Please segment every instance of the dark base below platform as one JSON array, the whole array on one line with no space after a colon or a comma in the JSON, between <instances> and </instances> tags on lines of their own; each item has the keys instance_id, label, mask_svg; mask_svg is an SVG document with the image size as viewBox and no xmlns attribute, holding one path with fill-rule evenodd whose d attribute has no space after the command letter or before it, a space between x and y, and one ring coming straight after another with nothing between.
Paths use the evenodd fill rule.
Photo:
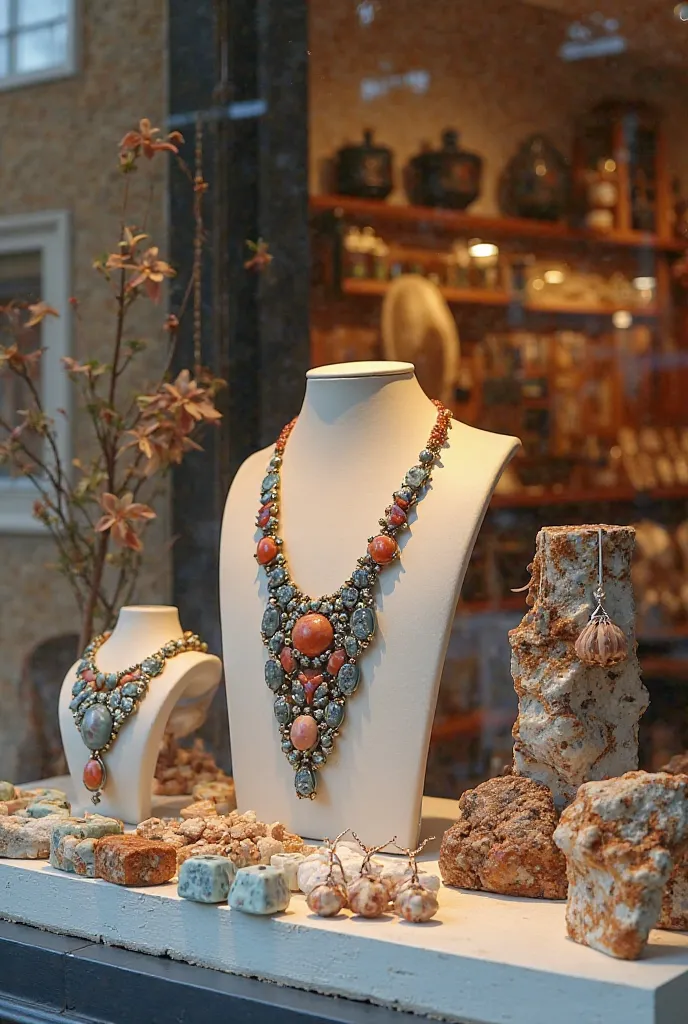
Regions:
<instances>
[{"instance_id":1,"label":"dark base below platform","mask_svg":"<svg viewBox=\"0 0 688 1024\"><path fill-rule=\"evenodd\" d=\"M41 931L35 928L0 921L0 1024L83 1024L89 1022L108 1024L204 1024L214 1020L235 1024L400 1024L420 1019L413 1015L333 997L319 995L234 976L169 960Z\"/></svg>"}]
</instances>

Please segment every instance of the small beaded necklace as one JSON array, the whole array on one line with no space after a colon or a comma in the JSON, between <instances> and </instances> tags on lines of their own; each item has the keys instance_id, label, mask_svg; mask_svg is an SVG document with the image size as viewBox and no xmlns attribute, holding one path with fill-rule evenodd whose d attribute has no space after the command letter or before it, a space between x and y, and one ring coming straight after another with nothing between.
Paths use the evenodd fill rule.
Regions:
<instances>
[{"instance_id":1,"label":"small beaded necklace","mask_svg":"<svg viewBox=\"0 0 688 1024\"><path fill-rule=\"evenodd\" d=\"M120 671L107 673L98 668L95 660L97 652L111 634L105 633L97 636L86 646L77 669L77 678L72 688L72 698L69 707L84 742L92 754L84 767L82 779L85 788L92 793L92 803L98 804L108 777L103 756L112 745L125 721L136 712L148 689L151 680L162 673L167 660L187 651L207 652L207 645L198 636L187 630L181 639L169 641L156 652L135 665Z\"/></svg>"},{"instance_id":2,"label":"small beaded necklace","mask_svg":"<svg viewBox=\"0 0 688 1024\"><path fill-rule=\"evenodd\" d=\"M295 787L298 798L315 798L318 774L332 753L345 715L346 703L360 685L359 657L372 641L377 627L373 589L381 569L400 556L396 534L407 526L409 510L430 482L432 469L445 443L451 424L451 413L436 399L437 418L425 448L420 452L418 463L410 468L379 523L381 531L368 539L367 553L357 560L357 567L336 593L311 600L293 581L278 533L282 457L296 419L282 429L261 486L260 506L256 523L262 534L255 556L266 573L270 596L261 623L261 637L271 655L265 665L265 683L275 695L273 710L279 728L281 748L295 772Z\"/></svg>"}]
</instances>

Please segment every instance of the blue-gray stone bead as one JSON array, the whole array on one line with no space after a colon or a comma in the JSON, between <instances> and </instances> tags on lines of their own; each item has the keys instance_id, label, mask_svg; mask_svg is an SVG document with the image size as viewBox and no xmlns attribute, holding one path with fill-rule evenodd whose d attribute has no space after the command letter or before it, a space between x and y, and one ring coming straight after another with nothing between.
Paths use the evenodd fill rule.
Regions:
<instances>
[{"instance_id":1,"label":"blue-gray stone bead","mask_svg":"<svg viewBox=\"0 0 688 1024\"><path fill-rule=\"evenodd\" d=\"M271 637L275 634L279 627L280 621L280 613L278 608L274 605L268 605L263 615L261 627L262 631L266 637Z\"/></svg>"},{"instance_id":2,"label":"blue-gray stone bead","mask_svg":"<svg viewBox=\"0 0 688 1024\"><path fill-rule=\"evenodd\" d=\"M279 484L279 475L275 473L268 473L263 479L261 485L261 490L264 492L269 492Z\"/></svg>"},{"instance_id":3,"label":"blue-gray stone bead","mask_svg":"<svg viewBox=\"0 0 688 1024\"><path fill-rule=\"evenodd\" d=\"M256 915L269 915L281 912L288 908L291 895L284 871L268 865L252 865L238 870L229 893L229 906L234 910Z\"/></svg>"},{"instance_id":4,"label":"blue-gray stone bead","mask_svg":"<svg viewBox=\"0 0 688 1024\"><path fill-rule=\"evenodd\" d=\"M425 480L427 476L427 470L420 466L415 466L410 468L405 476L405 483L414 488L419 488Z\"/></svg>"},{"instance_id":5,"label":"blue-gray stone bead","mask_svg":"<svg viewBox=\"0 0 688 1024\"><path fill-rule=\"evenodd\" d=\"M284 671L280 663L273 659L271 659L266 662L264 671L266 684L273 692L278 692L284 681Z\"/></svg>"},{"instance_id":6,"label":"blue-gray stone bead","mask_svg":"<svg viewBox=\"0 0 688 1024\"><path fill-rule=\"evenodd\" d=\"M108 743L112 735L113 719L111 712L102 704L95 704L87 709L82 720L80 727L81 736L86 746L91 750L100 750Z\"/></svg>"},{"instance_id":7,"label":"blue-gray stone bead","mask_svg":"<svg viewBox=\"0 0 688 1024\"><path fill-rule=\"evenodd\" d=\"M351 617L351 627L353 635L360 640L366 640L373 636L375 632L376 624L375 614L372 608L368 607L356 608Z\"/></svg>"},{"instance_id":8,"label":"blue-gray stone bead","mask_svg":"<svg viewBox=\"0 0 688 1024\"><path fill-rule=\"evenodd\" d=\"M178 895L185 899L203 903L220 903L227 900L231 886L236 874L235 865L229 858L211 855L189 857L180 867L178 881Z\"/></svg>"},{"instance_id":9,"label":"blue-gray stone bead","mask_svg":"<svg viewBox=\"0 0 688 1024\"><path fill-rule=\"evenodd\" d=\"M341 724L344 718L345 710L344 704L336 701L328 704L325 710L325 721L328 727L332 729L337 729Z\"/></svg>"},{"instance_id":10,"label":"blue-gray stone bead","mask_svg":"<svg viewBox=\"0 0 688 1024\"><path fill-rule=\"evenodd\" d=\"M284 726L290 721L291 713L291 708L288 702L284 698L280 697L274 704L274 714L276 719L279 724Z\"/></svg>"},{"instance_id":11,"label":"blue-gray stone bead","mask_svg":"<svg viewBox=\"0 0 688 1024\"><path fill-rule=\"evenodd\" d=\"M346 663L340 668L337 678L337 682L340 690L344 695L348 696L354 693L358 686L360 677L360 670L356 664Z\"/></svg>"},{"instance_id":12,"label":"blue-gray stone bead","mask_svg":"<svg viewBox=\"0 0 688 1024\"><path fill-rule=\"evenodd\" d=\"M296 771L294 781L297 794L302 797L309 797L316 791L317 783L315 773L309 768L305 767Z\"/></svg>"}]
</instances>

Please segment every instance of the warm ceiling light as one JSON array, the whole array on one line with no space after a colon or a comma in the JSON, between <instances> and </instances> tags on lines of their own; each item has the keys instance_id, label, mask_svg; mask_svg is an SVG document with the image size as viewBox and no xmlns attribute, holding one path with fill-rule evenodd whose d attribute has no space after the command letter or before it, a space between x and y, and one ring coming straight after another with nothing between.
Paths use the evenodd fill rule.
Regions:
<instances>
[{"instance_id":1,"label":"warm ceiling light","mask_svg":"<svg viewBox=\"0 0 688 1024\"><path fill-rule=\"evenodd\" d=\"M481 259L498 256L499 251L498 246L493 243L482 242L477 240L471 242L468 249L470 257Z\"/></svg>"},{"instance_id":2,"label":"warm ceiling light","mask_svg":"<svg viewBox=\"0 0 688 1024\"><path fill-rule=\"evenodd\" d=\"M544 281L548 284L561 284L565 279L565 275L563 271L556 269L546 270L544 274Z\"/></svg>"},{"instance_id":3,"label":"warm ceiling light","mask_svg":"<svg viewBox=\"0 0 688 1024\"><path fill-rule=\"evenodd\" d=\"M604 170L609 173L615 172L617 168L616 161L610 158L605 160L604 165Z\"/></svg>"},{"instance_id":4,"label":"warm ceiling light","mask_svg":"<svg viewBox=\"0 0 688 1024\"><path fill-rule=\"evenodd\" d=\"M542 290L544 287L544 282L541 278L537 278L532 281L532 288L535 290Z\"/></svg>"},{"instance_id":5,"label":"warm ceiling light","mask_svg":"<svg viewBox=\"0 0 688 1024\"><path fill-rule=\"evenodd\" d=\"M613 314L612 319L613 326L618 329L628 329L632 324L633 318L630 312L626 310L618 310Z\"/></svg>"},{"instance_id":6,"label":"warm ceiling light","mask_svg":"<svg viewBox=\"0 0 688 1024\"><path fill-rule=\"evenodd\" d=\"M656 278L649 276L644 277L636 277L633 281L633 286L640 291L652 291L656 286Z\"/></svg>"}]
</instances>

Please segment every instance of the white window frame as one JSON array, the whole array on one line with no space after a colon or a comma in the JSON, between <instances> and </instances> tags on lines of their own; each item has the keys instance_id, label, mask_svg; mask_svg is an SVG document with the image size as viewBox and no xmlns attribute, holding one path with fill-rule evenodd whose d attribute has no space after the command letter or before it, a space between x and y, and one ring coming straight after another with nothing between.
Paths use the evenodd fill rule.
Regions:
<instances>
[{"instance_id":1,"label":"white window frame","mask_svg":"<svg viewBox=\"0 0 688 1024\"><path fill-rule=\"evenodd\" d=\"M0 91L12 89L73 76L78 71L78 57L77 36L78 8L81 0L68 0L67 9L67 49L65 62L58 66L30 72L10 74L6 76L0 76ZM16 7L15 0L10 0L10 30L16 29Z\"/></svg>"},{"instance_id":2,"label":"white window frame","mask_svg":"<svg viewBox=\"0 0 688 1024\"><path fill-rule=\"evenodd\" d=\"M70 423L71 391L69 379L62 364L62 357L70 355L72 330L70 297L71 237L69 212L57 210L31 214L0 217L0 256L39 251L41 271L41 300L59 311L59 317L47 316L41 324L41 345L45 350L41 361L40 392L46 414L54 419L58 452L64 468L69 472L71 465L71 440ZM45 533L46 527L32 515L33 504L40 496L32 481L22 477L0 476L0 533L25 534Z\"/></svg>"}]
</instances>

